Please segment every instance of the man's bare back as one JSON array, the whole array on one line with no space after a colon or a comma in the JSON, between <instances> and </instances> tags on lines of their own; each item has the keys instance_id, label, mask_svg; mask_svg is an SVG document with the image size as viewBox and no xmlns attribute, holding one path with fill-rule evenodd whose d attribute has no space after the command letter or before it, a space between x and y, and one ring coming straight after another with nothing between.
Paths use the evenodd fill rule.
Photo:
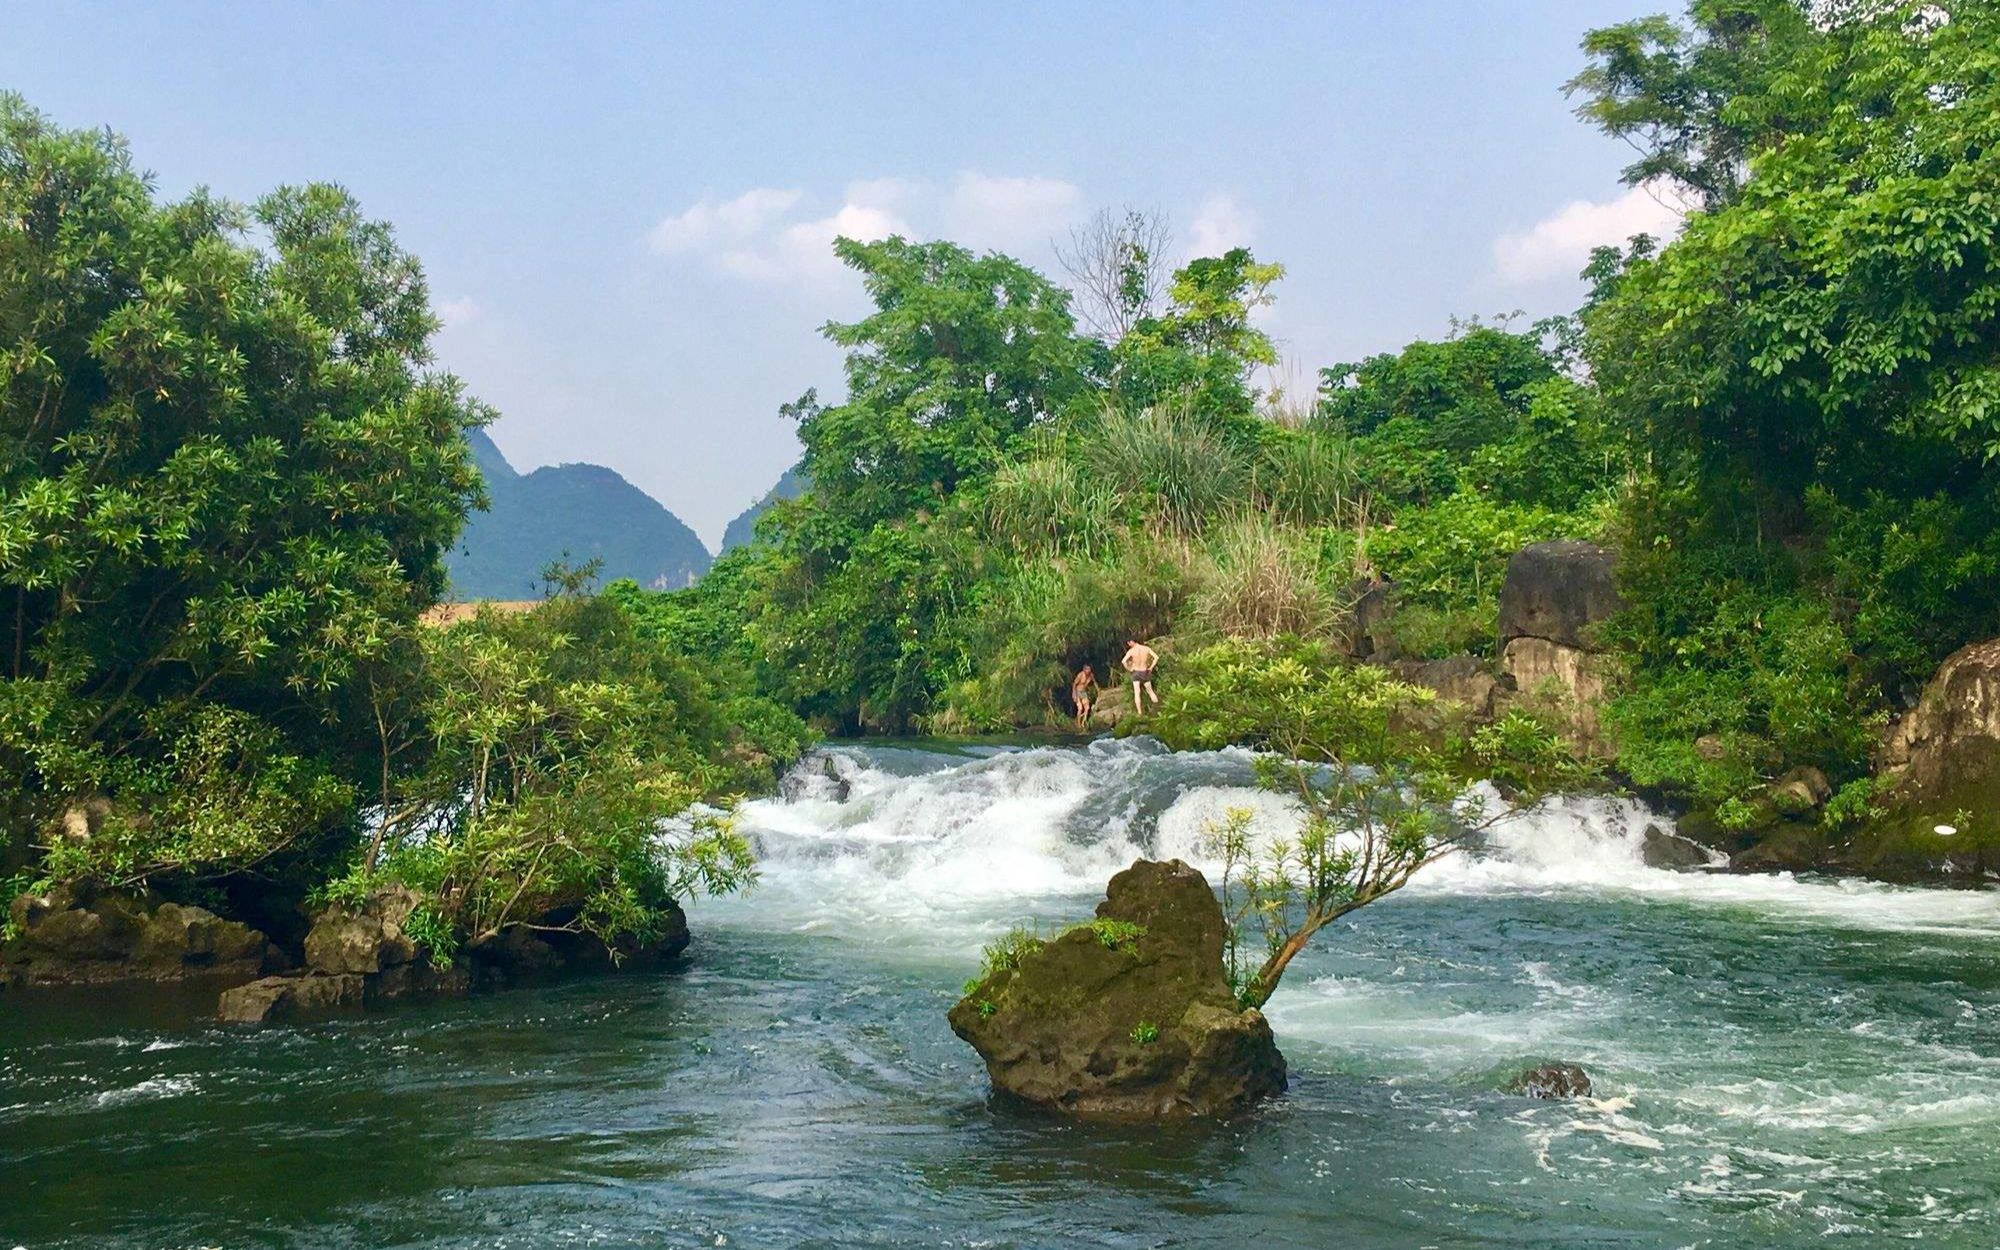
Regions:
<instances>
[{"instance_id":1,"label":"man's bare back","mask_svg":"<svg viewBox=\"0 0 2000 1250\"><path fill-rule=\"evenodd\" d=\"M1154 671L1160 656L1155 650L1136 640L1128 640L1128 647L1120 663L1127 671L1132 684L1134 712L1138 713L1144 710L1144 697L1150 697L1156 707L1161 701L1153 684Z\"/></svg>"}]
</instances>

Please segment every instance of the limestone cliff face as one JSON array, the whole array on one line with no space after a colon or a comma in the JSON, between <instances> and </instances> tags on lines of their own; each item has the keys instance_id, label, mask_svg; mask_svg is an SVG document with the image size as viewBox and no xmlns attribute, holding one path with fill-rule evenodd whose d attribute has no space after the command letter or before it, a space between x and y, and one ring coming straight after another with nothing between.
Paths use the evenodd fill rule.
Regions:
<instances>
[{"instance_id":1,"label":"limestone cliff face","mask_svg":"<svg viewBox=\"0 0 2000 1250\"><path fill-rule=\"evenodd\" d=\"M1113 878L1097 911L1100 925L1075 928L972 987L950 1013L950 1025L984 1057L995 1092L1080 1118L1132 1120L1228 1115L1286 1088L1285 1064L1262 1013L1238 1008L1223 972L1224 921L1216 897L1200 873L1184 863L1139 861Z\"/></svg>"},{"instance_id":2,"label":"limestone cliff face","mask_svg":"<svg viewBox=\"0 0 2000 1250\"><path fill-rule=\"evenodd\" d=\"M1613 552L1577 540L1532 544L1511 557L1499 598L1501 667L1521 697L1543 704L1567 723L1579 749L1594 753L1608 753L1599 712L1612 687L1613 665L1594 640L1595 626L1624 607L1615 584Z\"/></svg>"}]
</instances>

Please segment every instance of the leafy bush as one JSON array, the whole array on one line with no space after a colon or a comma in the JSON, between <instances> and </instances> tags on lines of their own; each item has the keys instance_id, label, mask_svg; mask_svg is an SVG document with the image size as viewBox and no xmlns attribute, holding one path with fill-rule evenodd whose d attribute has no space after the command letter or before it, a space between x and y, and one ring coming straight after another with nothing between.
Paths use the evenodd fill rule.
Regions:
<instances>
[{"instance_id":1,"label":"leafy bush","mask_svg":"<svg viewBox=\"0 0 2000 1250\"><path fill-rule=\"evenodd\" d=\"M614 948L658 937L681 897L740 889L755 877L749 849L724 815L695 806L745 778L723 749L736 730L721 722L706 684L691 663L647 640L623 607L606 597L559 595L528 614L491 610L425 637L427 693L421 723L432 748L426 767L384 803L377 834L380 861L357 864L357 875L400 881L421 891L435 914L432 936L444 947L477 943L518 922L590 933Z\"/></svg>"}]
</instances>

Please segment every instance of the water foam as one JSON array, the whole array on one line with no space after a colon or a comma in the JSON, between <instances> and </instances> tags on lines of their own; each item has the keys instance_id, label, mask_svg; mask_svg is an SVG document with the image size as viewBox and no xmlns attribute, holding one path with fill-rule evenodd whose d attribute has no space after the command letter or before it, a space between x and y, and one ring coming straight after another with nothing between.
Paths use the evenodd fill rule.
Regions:
<instances>
[{"instance_id":1,"label":"water foam","mask_svg":"<svg viewBox=\"0 0 2000 1250\"><path fill-rule=\"evenodd\" d=\"M1173 753L1147 740L1102 740L1083 748L1039 747L972 754L841 745L816 754L789 777L781 795L744 804L738 824L758 846L765 884L741 903L707 904L731 921L817 928L859 923L933 925L983 933L1034 911L1078 911L1111 874L1140 855L1179 857L1212 869L1201 843L1206 826L1232 808L1250 809L1256 837L1282 837L1297 829L1299 809L1290 799L1256 788L1251 753L1239 751ZM1821 926L2000 937L2000 894L1914 889L1857 881L1676 871L1647 867L1641 853L1649 825L1672 831L1672 821L1633 799L1575 795L1504 815L1473 846L1426 869L1409 887L1413 896L1575 892L1689 906L1747 909L1766 919Z\"/></svg>"}]
</instances>

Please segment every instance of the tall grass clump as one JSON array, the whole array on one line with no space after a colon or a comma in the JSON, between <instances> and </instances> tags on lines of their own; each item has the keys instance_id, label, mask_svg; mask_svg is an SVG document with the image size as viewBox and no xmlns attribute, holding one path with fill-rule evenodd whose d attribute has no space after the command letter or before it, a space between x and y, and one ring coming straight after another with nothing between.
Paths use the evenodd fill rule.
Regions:
<instances>
[{"instance_id":1,"label":"tall grass clump","mask_svg":"<svg viewBox=\"0 0 2000 1250\"><path fill-rule=\"evenodd\" d=\"M1333 636L1344 626L1348 604L1330 588L1320 543L1314 536L1280 528L1262 516L1244 515L1215 530L1207 547L1208 564L1198 579L1189 603L1189 615L1204 635L1234 638L1269 639L1285 635L1309 638Z\"/></svg>"},{"instance_id":2,"label":"tall grass clump","mask_svg":"<svg viewBox=\"0 0 2000 1250\"><path fill-rule=\"evenodd\" d=\"M1344 432L1317 424L1293 430L1283 430L1266 446L1255 467L1254 490L1259 503L1274 520L1301 526L1329 525L1348 526L1354 524L1365 507L1361 491L1359 466L1351 438Z\"/></svg>"},{"instance_id":3,"label":"tall grass clump","mask_svg":"<svg viewBox=\"0 0 2000 1250\"><path fill-rule=\"evenodd\" d=\"M1209 519L1239 507L1248 500L1251 472L1249 458L1189 408L1158 406L1139 411L1107 410L1100 419L1097 440L1103 471L1124 496L1145 498L1155 531L1186 537L1197 535Z\"/></svg>"},{"instance_id":4,"label":"tall grass clump","mask_svg":"<svg viewBox=\"0 0 2000 1250\"><path fill-rule=\"evenodd\" d=\"M986 496L986 522L993 537L1026 554L1094 554L1103 551L1113 539L1116 500L1110 486L1083 473L1075 463L1058 455L1046 455L1005 465L994 477Z\"/></svg>"}]
</instances>

